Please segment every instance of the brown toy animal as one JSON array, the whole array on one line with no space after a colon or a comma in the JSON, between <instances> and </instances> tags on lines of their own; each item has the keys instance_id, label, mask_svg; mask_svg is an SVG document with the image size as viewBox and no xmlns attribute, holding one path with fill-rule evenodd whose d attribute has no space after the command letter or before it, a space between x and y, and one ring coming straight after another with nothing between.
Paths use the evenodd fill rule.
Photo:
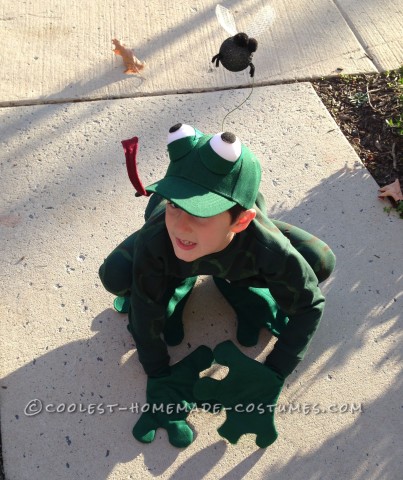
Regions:
<instances>
[{"instance_id":1,"label":"brown toy animal","mask_svg":"<svg viewBox=\"0 0 403 480\"><path fill-rule=\"evenodd\" d=\"M120 43L117 39L113 39L112 42L115 45L114 54L122 56L123 61L126 69L123 73L130 74L134 74L139 73L145 68L146 62L141 61L134 56L133 52L129 49L120 44Z\"/></svg>"}]
</instances>

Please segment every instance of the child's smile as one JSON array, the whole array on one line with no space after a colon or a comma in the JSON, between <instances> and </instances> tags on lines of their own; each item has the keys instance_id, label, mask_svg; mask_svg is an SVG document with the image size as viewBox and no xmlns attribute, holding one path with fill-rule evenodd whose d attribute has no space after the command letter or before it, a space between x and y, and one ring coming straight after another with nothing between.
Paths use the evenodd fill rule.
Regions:
<instances>
[{"instance_id":1,"label":"child's smile","mask_svg":"<svg viewBox=\"0 0 403 480\"><path fill-rule=\"evenodd\" d=\"M177 207L172 203L167 202L166 211L165 222L174 250L176 256L180 259L184 261L190 262L207 255L218 252L226 248L233 238L234 234L231 228L231 219L230 214L226 211L222 213L211 217L203 218L194 216Z\"/></svg>"},{"instance_id":2,"label":"child's smile","mask_svg":"<svg viewBox=\"0 0 403 480\"><path fill-rule=\"evenodd\" d=\"M177 238L176 239L176 240L178 247L183 249L186 250L190 250L194 248L197 244L193 242L190 241Z\"/></svg>"}]
</instances>

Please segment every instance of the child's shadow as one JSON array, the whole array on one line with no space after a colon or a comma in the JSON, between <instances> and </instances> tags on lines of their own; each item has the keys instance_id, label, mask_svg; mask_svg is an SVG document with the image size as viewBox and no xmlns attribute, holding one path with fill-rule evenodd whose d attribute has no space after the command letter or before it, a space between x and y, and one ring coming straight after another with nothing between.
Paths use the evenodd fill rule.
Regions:
<instances>
[{"instance_id":1,"label":"child's shadow","mask_svg":"<svg viewBox=\"0 0 403 480\"><path fill-rule=\"evenodd\" d=\"M131 405L138 403L140 408L145 402L146 376L138 360L132 338L126 328L127 317L108 309L93 319L92 330L97 333L91 338L70 343L39 356L33 361L2 379L2 423L3 445L5 452L5 470L11 478L17 478L14 472L14 466L18 465L18 475L26 471L26 478L64 478L87 478L106 479L117 464L133 461L140 455L138 466L155 476L165 471L182 451L170 445L164 430L158 429L154 443L145 446L133 438L131 431L140 414L130 411ZM43 408L40 413L34 414L38 408ZM208 471L214 465L206 465ZM211 460L215 463L217 459L213 456Z\"/></svg>"},{"instance_id":2,"label":"child's shadow","mask_svg":"<svg viewBox=\"0 0 403 480\"><path fill-rule=\"evenodd\" d=\"M23 477L31 480L48 478L65 480L71 478L107 479L117 465L130 462L129 473L141 472L142 477L161 475L169 469L183 450L171 446L165 429L158 429L153 443L145 445L132 438L132 429L141 414L141 408L146 402L146 376L138 358L133 339L127 328L127 316L108 308L92 321L91 330L95 333L92 337L63 345L45 353L2 379L2 427L5 468L9 478L21 478L21 472L27 473ZM235 338L236 323L234 313L216 288L212 279L203 279L194 290L186 306L184 315L185 339L179 346L168 348L172 363L176 363L202 344L213 348L222 341ZM226 443L221 440L207 448L197 438L199 422L209 421L209 430L213 431L225 420L201 413L207 419L190 417L190 423L195 422L195 441L186 451L186 459L181 455L175 478L188 478L195 467L201 478L215 466L226 451ZM238 346L252 356L262 355L270 336L266 331L261 334L259 345L248 349ZM205 314L205 298L210 300L209 315ZM87 327L83 323L81 331L88 332ZM256 459L253 455L249 462L254 463Z\"/></svg>"}]
</instances>

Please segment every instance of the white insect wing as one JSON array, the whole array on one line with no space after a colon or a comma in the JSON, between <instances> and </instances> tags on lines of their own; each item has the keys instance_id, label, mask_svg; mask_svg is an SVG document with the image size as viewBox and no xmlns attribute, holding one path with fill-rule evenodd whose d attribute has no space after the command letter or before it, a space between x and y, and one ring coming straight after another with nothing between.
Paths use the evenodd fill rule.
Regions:
<instances>
[{"instance_id":1,"label":"white insect wing","mask_svg":"<svg viewBox=\"0 0 403 480\"><path fill-rule=\"evenodd\" d=\"M236 35L238 32L236 26L235 20L233 14L226 8L221 5L217 5L215 11L218 20L221 26L232 36Z\"/></svg>"},{"instance_id":2,"label":"white insect wing","mask_svg":"<svg viewBox=\"0 0 403 480\"><path fill-rule=\"evenodd\" d=\"M256 38L262 34L272 25L274 21L276 16L275 11L271 6L267 5L254 14L253 18L250 22L245 29L245 34L246 32L249 37Z\"/></svg>"}]
</instances>

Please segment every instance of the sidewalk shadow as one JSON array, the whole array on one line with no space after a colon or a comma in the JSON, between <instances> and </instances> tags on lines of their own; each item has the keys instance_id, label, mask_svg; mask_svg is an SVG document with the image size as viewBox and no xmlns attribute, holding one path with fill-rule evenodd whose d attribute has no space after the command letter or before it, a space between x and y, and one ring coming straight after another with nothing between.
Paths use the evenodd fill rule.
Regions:
<instances>
[{"instance_id":1,"label":"sidewalk shadow","mask_svg":"<svg viewBox=\"0 0 403 480\"><path fill-rule=\"evenodd\" d=\"M145 464L152 475L159 475L173 463L181 451L169 444L164 431L158 430L155 441L149 445L142 444L133 438L131 431L140 414L129 408L138 402L140 408L145 402L146 377L138 361L131 336L121 315L111 310L105 310L94 319L92 325L93 337L70 343L46 353L1 380L2 405L2 432L6 474L13 478L14 465L18 465L18 473L26 472L28 478L66 479L73 478L106 479L117 464L130 462L143 455ZM34 414L42 405L40 413Z\"/></svg>"},{"instance_id":2,"label":"sidewalk shadow","mask_svg":"<svg viewBox=\"0 0 403 480\"><path fill-rule=\"evenodd\" d=\"M273 480L282 480L289 477L294 480L319 479L334 480L347 478L356 480L395 479L400 478L403 467L403 461L400 447L402 440L401 425L400 421L402 408L401 395L403 387L403 379L401 375L396 382L380 396L364 404L362 412L351 420L351 425L335 434L306 453L300 452L295 452L285 466L275 466L266 471L267 477ZM373 378L374 383L382 381L383 374L381 368L378 376ZM281 419L290 422L294 417L287 415ZM328 428L332 428L328 421L323 421L328 424ZM308 430L305 435L310 436Z\"/></svg>"}]
</instances>

